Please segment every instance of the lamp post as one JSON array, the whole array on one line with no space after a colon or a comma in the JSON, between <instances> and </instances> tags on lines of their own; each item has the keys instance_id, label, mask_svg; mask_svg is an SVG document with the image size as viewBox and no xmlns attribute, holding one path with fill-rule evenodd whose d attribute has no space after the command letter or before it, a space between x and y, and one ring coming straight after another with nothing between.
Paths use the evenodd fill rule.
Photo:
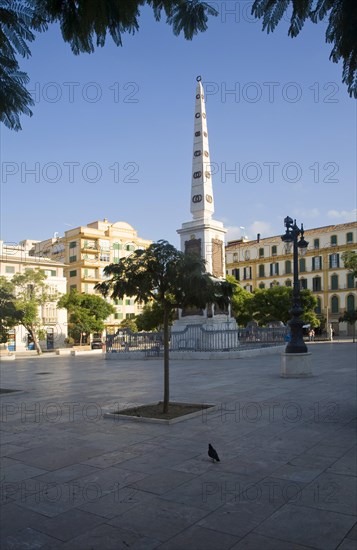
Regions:
<instances>
[{"instance_id":1,"label":"lamp post","mask_svg":"<svg viewBox=\"0 0 357 550\"><path fill-rule=\"evenodd\" d=\"M285 353L306 353L308 350L303 338L303 330L302 328L304 323L301 317L303 310L301 303L300 288L298 268L298 251L303 256L306 252L309 243L304 239L304 231L302 223L300 230L296 224L296 220L286 216L284 223L286 230L285 234L280 237L285 244L287 252L291 252L291 247L293 247L293 289L292 308L290 311L292 318L288 323L291 330L291 338L285 349ZM300 239L298 240L299 235Z\"/></svg>"}]
</instances>

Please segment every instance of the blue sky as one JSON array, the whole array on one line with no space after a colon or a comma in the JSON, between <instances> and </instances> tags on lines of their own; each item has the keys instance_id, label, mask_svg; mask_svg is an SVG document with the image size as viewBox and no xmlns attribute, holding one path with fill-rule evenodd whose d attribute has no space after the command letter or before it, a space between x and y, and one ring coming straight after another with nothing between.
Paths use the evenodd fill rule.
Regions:
<instances>
[{"instance_id":1,"label":"blue sky","mask_svg":"<svg viewBox=\"0 0 357 550\"><path fill-rule=\"evenodd\" d=\"M271 36L261 31L261 24L249 15L251 2L211 2L220 8L220 16L210 19L208 30L189 42L174 36L171 29L164 21L156 23L149 9L142 10L139 32L135 36L123 35L123 48L117 48L109 38L105 47L90 55L74 56L55 25L31 45L32 57L20 63L31 79L29 86L36 102L32 117L22 117L23 131L15 133L1 127L2 183L2 240L14 242L27 238L43 240L74 227L107 217L111 222L125 221L134 226L141 237L154 240L166 239L179 247L177 229L190 218L190 191L196 76L201 74L206 93L211 160L216 172L213 178L216 219L223 221L228 230L227 240L246 235L253 239L259 231L263 237L284 232L283 220L288 214L309 228L355 220L356 202L356 107L341 81L342 67L329 61L331 46L324 43L326 24L306 25L297 39L288 38L286 21Z\"/></svg>"}]
</instances>

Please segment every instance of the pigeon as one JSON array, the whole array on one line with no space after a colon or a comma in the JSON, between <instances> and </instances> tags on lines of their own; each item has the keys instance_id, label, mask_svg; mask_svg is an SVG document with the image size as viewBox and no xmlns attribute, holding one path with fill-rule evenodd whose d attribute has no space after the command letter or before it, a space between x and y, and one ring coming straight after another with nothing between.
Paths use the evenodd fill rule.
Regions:
<instances>
[{"instance_id":1,"label":"pigeon","mask_svg":"<svg viewBox=\"0 0 357 550\"><path fill-rule=\"evenodd\" d=\"M219 457L216 451L212 446L210 443L208 446L208 455L211 459L212 457L213 462L217 461L218 462L220 461Z\"/></svg>"}]
</instances>

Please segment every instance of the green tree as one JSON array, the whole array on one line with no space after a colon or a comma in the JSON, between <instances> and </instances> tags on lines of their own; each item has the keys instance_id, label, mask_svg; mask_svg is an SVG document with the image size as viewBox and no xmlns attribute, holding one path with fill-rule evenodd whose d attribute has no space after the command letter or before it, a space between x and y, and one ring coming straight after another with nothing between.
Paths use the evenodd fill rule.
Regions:
<instances>
[{"instance_id":1,"label":"green tree","mask_svg":"<svg viewBox=\"0 0 357 550\"><path fill-rule=\"evenodd\" d=\"M23 312L18 310L15 305L16 299L14 292L14 286L7 278L2 276L0 279L0 343L6 343L8 339L8 332L17 325L19 324L23 316Z\"/></svg>"},{"instance_id":2,"label":"green tree","mask_svg":"<svg viewBox=\"0 0 357 550\"><path fill-rule=\"evenodd\" d=\"M25 86L29 80L28 76L20 70L16 55L26 58L30 57L31 53L28 44L35 39L34 30L41 31L47 28L45 21L41 14L43 8L34 2L29 0L18 2L11 0L0 0L0 120L8 127L15 130L21 130L19 114L25 114L31 116L32 112L30 108L34 103L30 93Z\"/></svg>"},{"instance_id":3,"label":"green tree","mask_svg":"<svg viewBox=\"0 0 357 550\"><path fill-rule=\"evenodd\" d=\"M357 278L357 256L356 252L352 251L346 251L341 256L344 263L344 266L352 273L353 273L354 277Z\"/></svg>"},{"instance_id":4,"label":"green tree","mask_svg":"<svg viewBox=\"0 0 357 550\"><path fill-rule=\"evenodd\" d=\"M353 328L353 341L355 344L355 330L357 319L357 309L353 311L345 311L342 317L339 318L339 322L346 322L352 326Z\"/></svg>"},{"instance_id":5,"label":"green tree","mask_svg":"<svg viewBox=\"0 0 357 550\"><path fill-rule=\"evenodd\" d=\"M233 276L227 275L226 280L233 285L233 292L231 300L232 313L236 320L239 326L246 326L248 322L252 320L252 314L249 305L250 301L253 297L253 294L242 287Z\"/></svg>"},{"instance_id":6,"label":"green tree","mask_svg":"<svg viewBox=\"0 0 357 550\"><path fill-rule=\"evenodd\" d=\"M48 302L51 302L57 297L49 293L49 288L45 281L47 276L40 268L35 269L26 269L24 273L14 275L10 281L6 280L6 286L2 279L0 284L5 292L9 292L15 299L10 298L8 306L13 309L13 317L12 326L19 324L23 325L33 340L35 348L39 355L42 351L39 340L44 337L44 329L40 312L40 308Z\"/></svg>"},{"instance_id":7,"label":"green tree","mask_svg":"<svg viewBox=\"0 0 357 550\"><path fill-rule=\"evenodd\" d=\"M112 264L104 268L104 273L112 278L96 286L105 296L111 293L111 297L121 299L125 296L135 296L136 301L144 303L155 302L161 306L163 314L164 346L164 388L163 413L168 412L169 404L169 325L171 312L179 308L192 306L204 308L208 302L214 302L222 307L227 304L233 287L226 281L218 281L205 272L205 261L195 255L187 255L179 251L166 241L159 241L152 244L145 250L137 250L128 257L120 259L117 264Z\"/></svg>"},{"instance_id":8,"label":"green tree","mask_svg":"<svg viewBox=\"0 0 357 550\"><path fill-rule=\"evenodd\" d=\"M163 316L163 311L161 305L156 302L150 302L145 305L141 314L136 317L136 323L139 331L157 331L162 330ZM173 312L171 312L170 318L169 322L172 323Z\"/></svg>"},{"instance_id":9,"label":"green tree","mask_svg":"<svg viewBox=\"0 0 357 550\"><path fill-rule=\"evenodd\" d=\"M353 0L255 0L252 7L252 12L254 16L263 20L263 29L269 33L274 31L286 12L290 12L290 23L288 35L294 38L300 33L306 21L316 23L327 19L328 23L325 35L326 42L333 45L329 58L336 63L343 59L343 66L342 81L347 84L349 95L357 98L357 3Z\"/></svg>"},{"instance_id":10,"label":"green tree","mask_svg":"<svg viewBox=\"0 0 357 550\"><path fill-rule=\"evenodd\" d=\"M120 328L122 329L125 328L130 330L132 332L138 332L138 328L137 326L136 319L125 318L120 324Z\"/></svg>"},{"instance_id":11,"label":"green tree","mask_svg":"<svg viewBox=\"0 0 357 550\"><path fill-rule=\"evenodd\" d=\"M285 324L291 319L291 315L290 311L292 307L292 288L284 286L276 286L266 289L257 289L253 294L253 296L249 303L249 308L254 319L261 325L265 325L270 322L277 321L281 321ZM315 327L319 326L319 322L314 311L317 305L317 298L307 289L301 290L301 303L304 311L303 315L303 319L306 323L310 323Z\"/></svg>"},{"instance_id":12,"label":"green tree","mask_svg":"<svg viewBox=\"0 0 357 550\"><path fill-rule=\"evenodd\" d=\"M99 295L91 294L80 294L77 290L73 290L68 294L63 295L58 302L58 307L67 309L68 313L69 331L69 335L82 345L83 334L101 333L104 329L104 320L115 311L114 307Z\"/></svg>"},{"instance_id":13,"label":"green tree","mask_svg":"<svg viewBox=\"0 0 357 550\"><path fill-rule=\"evenodd\" d=\"M104 46L108 34L117 46L122 46L122 38L125 33L134 34L139 30L140 8L145 5L151 7L158 22L164 14L167 23L172 27L174 34L179 35L182 31L186 40L191 40L194 35L207 29L208 16L217 16L217 11L208 3L197 0L50 0L23 0L19 2L12 0L0 0L0 118L10 129L21 130L19 114L33 115L30 107L34 104L31 95L25 87L29 79L26 73L20 71L16 55L28 58L31 54L28 44L35 39L34 31L45 31L50 23L59 23L64 41L69 43L73 54L92 53L96 47Z\"/></svg>"}]
</instances>

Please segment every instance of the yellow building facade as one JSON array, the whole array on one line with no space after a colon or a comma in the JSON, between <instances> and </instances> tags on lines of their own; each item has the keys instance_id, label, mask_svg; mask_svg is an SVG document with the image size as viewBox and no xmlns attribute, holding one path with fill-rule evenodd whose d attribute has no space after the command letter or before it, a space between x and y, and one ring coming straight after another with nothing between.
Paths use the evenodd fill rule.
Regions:
<instances>
[{"instance_id":1,"label":"yellow building facade","mask_svg":"<svg viewBox=\"0 0 357 550\"><path fill-rule=\"evenodd\" d=\"M104 268L111 263L117 263L120 259L129 255L135 250L148 247L152 241L138 237L137 232L130 224L121 221L113 223L105 219L96 221L84 226L80 226L66 231L63 237L54 237L45 241L37 242L34 247L34 253L64 262L65 266L65 276L67 280L67 293L74 289L81 293L95 293L94 286L105 280ZM135 303L134 297L126 297L122 300L114 300L115 313L106 320L106 327L109 332L114 331L124 319L133 318L142 311L142 306Z\"/></svg>"},{"instance_id":2,"label":"yellow building facade","mask_svg":"<svg viewBox=\"0 0 357 550\"><path fill-rule=\"evenodd\" d=\"M351 333L352 327L338 321L339 317L347 310L355 310L357 306L356 280L344 265L342 258L342 254L347 251L357 251L357 221L305 230L304 237L309 243L305 257L299 258L299 273L300 287L309 289L316 295L318 302L316 310L318 316L325 318L327 324L331 323L336 334ZM239 281L240 285L251 292L259 288L267 288L277 285L293 286L293 261L292 252L286 253L284 244L280 235L271 237L253 240L240 239L228 242L226 249L226 264L227 274L232 275Z\"/></svg>"}]
</instances>

